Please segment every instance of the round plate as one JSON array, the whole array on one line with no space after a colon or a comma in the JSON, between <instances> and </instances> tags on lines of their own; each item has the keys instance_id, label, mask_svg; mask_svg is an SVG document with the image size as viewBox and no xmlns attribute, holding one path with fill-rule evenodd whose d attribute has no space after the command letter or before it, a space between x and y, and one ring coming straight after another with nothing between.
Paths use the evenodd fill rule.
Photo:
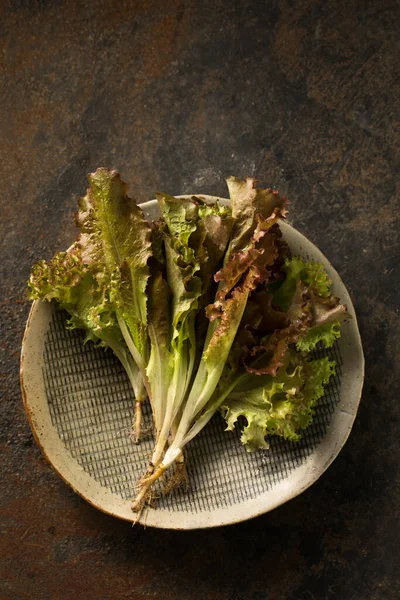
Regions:
<instances>
[{"instance_id":1,"label":"round plate","mask_svg":"<svg viewBox=\"0 0 400 600\"><path fill-rule=\"evenodd\" d=\"M138 479L146 470L153 443L150 432L139 445L135 445L130 434L132 426L134 399L125 371L111 352L82 343L83 335L78 331L70 331L65 328L66 314L51 303L34 301L28 318L21 353L21 384L25 407L35 438L46 458L66 483L91 504L104 512L129 521L136 520L130 507ZM222 418L218 413L207 426L187 447L188 488L173 491L170 495L159 495L156 508L148 508L141 514L139 522L154 527L180 529L206 528L239 522L267 512L301 493L317 480L338 454L347 439L354 421L361 394L364 374L364 358L354 310L350 297L338 274L319 250L289 224L282 222L281 227L284 236L294 254L323 264L333 282L333 291L347 306L352 319L343 325L341 337L332 349L315 352L319 356L326 355L337 360L337 374L319 402L312 425L305 431L303 439L297 445L272 436L270 450L247 453L239 440L239 432L225 432ZM159 216L156 200L141 205L147 217L153 219ZM145 405L144 423L151 430L150 407ZM205 200L216 201L215 197L201 196Z\"/></svg>"}]
</instances>

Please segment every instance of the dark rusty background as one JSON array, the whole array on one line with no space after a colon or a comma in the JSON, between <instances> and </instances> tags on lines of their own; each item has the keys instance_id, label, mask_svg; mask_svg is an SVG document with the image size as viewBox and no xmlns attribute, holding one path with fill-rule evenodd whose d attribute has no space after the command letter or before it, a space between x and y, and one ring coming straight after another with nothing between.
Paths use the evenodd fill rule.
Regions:
<instances>
[{"instance_id":1,"label":"dark rusty background","mask_svg":"<svg viewBox=\"0 0 400 600\"><path fill-rule=\"evenodd\" d=\"M1 82L0 87L1 223L1 440L3 481L1 487L1 600L146 600L152 598L171 600L389 600L398 598L399 537L398 434L399 400L395 388L399 351L397 230L398 220L400 10L398 0L208 1L153 0L133 1L1 0L0 5ZM23 296L31 262L68 246L75 234L71 217L77 195L86 189L86 173L100 165L118 167L140 201L151 198L157 189L173 193L200 192L225 195L224 175L253 175L287 193L292 201L291 220L332 260L352 294L358 315L367 362L367 375L361 407L349 442L326 474L303 495L267 515L240 525L213 530L182 533L135 528L99 513L74 494L51 470L34 443L22 406L18 377L20 344L29 307Z\"/></svg>"}]
</instances>

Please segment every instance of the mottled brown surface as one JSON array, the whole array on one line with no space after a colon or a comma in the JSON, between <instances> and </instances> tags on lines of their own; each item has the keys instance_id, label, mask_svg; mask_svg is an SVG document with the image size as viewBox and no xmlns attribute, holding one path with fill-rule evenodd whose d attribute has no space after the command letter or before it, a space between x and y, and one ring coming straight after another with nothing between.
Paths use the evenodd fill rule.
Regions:
<instances>
[{"instance_id":1,"label":"mottled brown surface","mask_svg":"<svg viewBox=\"0 0 400 600\"><path fill-rule=\"evenodd\" d=\"M0 4L1 80L0 84L1 224L1 439L3 483L1 489L1 598L5 600L146 600L153 598L171 600L390 600L398 597L399 529L398 430L399 404L394 382L399 372L398 265L396 254L398 219L400 10L398 0L208 1L123 1L3 0ZM149 198L159 189L174 193L197 192L225 194L224 175L254 175L291 196L293 224L319 246L338 269L355 300L367 361L367 377L360 411L348 443L329 471L306 493L268 515L240 525L215 530L184 533L132 528L96 511L74 494L51 470L36 447L23 410L18 379L20 343L29 306L23 296L31 262L68 246L75 233L71 218L77 194L85 190L85 173L100 165L118 167L141 201Z\"/></svg>"}]
</instances>

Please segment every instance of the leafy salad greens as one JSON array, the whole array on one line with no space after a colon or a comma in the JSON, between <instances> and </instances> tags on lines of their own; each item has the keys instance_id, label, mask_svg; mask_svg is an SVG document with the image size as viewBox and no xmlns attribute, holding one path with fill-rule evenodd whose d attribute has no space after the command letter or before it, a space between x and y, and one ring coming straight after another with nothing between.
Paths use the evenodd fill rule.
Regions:
<instances>
[{"instance_id":1,"label":"leafy salad greens","mask_svg":"<svg viewBox=\"0 0 400 600\"><path fill-rule=\"evenodd\" d=\"M135 436L140 440L142 404L148 398L151 405L154 429L154 447L147 471L139 481L139 492L131 507L138 512L150 498L152 485L167 470L174 470L176 485L184 472L184 448L203 428L219 409L225 418L227 431L238 425L242 430L241 441L249 452L268 447L268 435L278 435L295 443L312 420L315 406L331 376L335 373L335 363L327 358L313 358L312 351L319 345L330 347L340 335L340 327L347 309L331 292L331 283L322 265L305 261L291 254L279 228L279 220L286 217L288 200L272 190L258 188L254 179L227 178L230 206L217 202L209 204L195 195L190 200L157 193L161 219L150 224L134 200L128 197L126 187L117 172L101 168L89 176L89 190L80 200L76 220L80 233L75 243L65 252L59 252L49 262L41 261L33 266L29 283L29 297L33 299L54 300L69 313L68 327L83 329L88 340L112 350L126 370L135 396Z\"/></svg>"}]
</instances>

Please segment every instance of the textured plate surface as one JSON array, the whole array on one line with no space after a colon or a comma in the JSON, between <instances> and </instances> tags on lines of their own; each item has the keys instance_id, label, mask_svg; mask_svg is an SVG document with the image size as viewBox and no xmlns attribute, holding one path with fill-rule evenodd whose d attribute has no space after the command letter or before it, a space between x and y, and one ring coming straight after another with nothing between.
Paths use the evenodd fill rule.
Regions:
<instances>
[{"instance_id":1,"label":"textured plate surface","mask_svg":"<svg viewBox=\"0 0 400 600\"><path fill-rule=\"evenodd\" d=\"M135 481L145 472L153 443L150 433L137 447L130 437L133 415L133 394L123 368L111 352L96 348L91 344L82 345L82 333L65 329L66 313L47 303L35 302L28 319L21 356L21 382L26 410L36 439L46 457L63 479L78 493L97 508L124 519L134 520L129 503L135 493ZM349 435L356 413L362 389L364 362L360 338L351 300L337 273L318 249L301 234L286 223L281 223L283 234L294 254L323 263L333 281L333 290L347 306L353 318L342 327L342 336L332 349L316 352L318 356L326 355L337 360L337 373L318 405L313 423L306 431L301 442L294 445L279 438L271 438L271 449L250 454L239 443L239 432L225 432L222 418L217 414L208 426L188 445L187 462L189 481L187 491L178 490L167 496L160 495L156 509L147 509L139 520L150 526L181 529L209 527L237 522L267 512L305 490L318 478L335 458ZM152 201L142 206L149 218L157 217L157 204ZM145 405L145 424L151 429L150 408Z\"/></svg>"}]
</instances>

